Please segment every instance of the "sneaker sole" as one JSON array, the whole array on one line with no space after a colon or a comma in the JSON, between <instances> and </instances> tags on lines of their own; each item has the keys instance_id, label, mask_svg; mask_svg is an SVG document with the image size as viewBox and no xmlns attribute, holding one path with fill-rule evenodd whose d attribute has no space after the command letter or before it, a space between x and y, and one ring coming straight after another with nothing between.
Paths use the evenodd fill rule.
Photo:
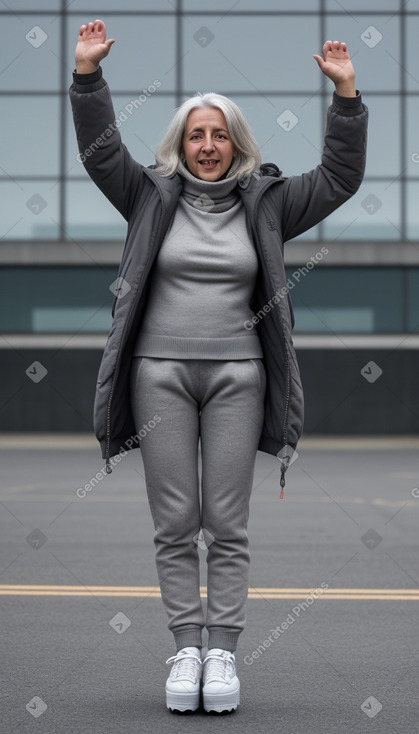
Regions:
<instances>
[{"instance_id":1,"label":"sneaker sole","mask_svg":"<svg viewBox=\"0 0 419 734\"><path fill-rule=\"evenodd\" d=\"M208 712L214 711L219 713L225 711L235 710L240 702L240 684L238 688L230 692L214 694L215 693L207 694L203 693L203 706L205 711Z\"/></svg>"},{"instance_id":2,"label":"sneaker sole","mask_svg":"<svg viewBox=\"0 0 419 734\"><path fill-rule=\"evenodd\" d=\"M184 693L179 694L166 691L166 705L168 709L182 712L190 710L194 711L199 708L200 698L199 692L190 694Z\"/></svg>"}]
</instances>

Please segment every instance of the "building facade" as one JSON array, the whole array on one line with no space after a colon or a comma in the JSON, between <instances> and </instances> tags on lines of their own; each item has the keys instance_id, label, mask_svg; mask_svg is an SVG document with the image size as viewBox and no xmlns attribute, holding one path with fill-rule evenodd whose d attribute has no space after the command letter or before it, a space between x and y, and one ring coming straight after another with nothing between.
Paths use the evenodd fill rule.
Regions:
<instances>
[{"instance_id":1,"label":"building facade","mask_svg":"<svg viewBox=\"0 0 419 734\"><path fill-rule=\"evenodd\" d=\"M320 160L326 113L334 85L321 74L311 54L320 52L325 39L346 41L355 67L356 84L370 110L369 145L365 180L357 194L328 219L286 246L286 262L296 321L294 333L306 397L306 434L419 433L419 404L415 382L419 364L419 45L419 0L295 0L291 3L270 0L227 2L220 0L119 0L117 11L111 0L10 0L1 10L2 59L0 80L3 132L0 142L0 300L0 339L3 378L0 385L0 431L91 431L93 399L97 369L110 324L114 285L127 224L89 180L78 155L68 93L74 67L74 50L80 25L99 16L116 42L101 67L111 89L122 138L133 156L146 166L154 162L154 152L177 106L197 92L215 91L231 98L243 109L259 144L263 162L275 162L287 177L313 168Z\"/></svg>"}]
</instances>

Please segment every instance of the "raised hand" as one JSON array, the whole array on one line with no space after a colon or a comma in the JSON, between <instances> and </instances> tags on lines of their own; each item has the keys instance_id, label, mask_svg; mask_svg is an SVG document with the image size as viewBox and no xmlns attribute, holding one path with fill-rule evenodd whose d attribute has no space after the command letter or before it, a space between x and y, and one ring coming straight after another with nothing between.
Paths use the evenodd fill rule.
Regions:
<instances>
[{"instance_id":1,"label":"raised hand","mask_svg":"<svg viewBox=\"0 0 419 734\"><path fill-rule=\"evenodd\" d=\"M81 74L90 73L97 70L100 61L108 55L112 44L115 42L115 39L106 40L106 27L102 20L97 20L81 26L75 51L76 71Z\"/></svg>"},{"instance_id":2,"label":"raised hand","mask_svg":"<svg viewBox=\"0 0 419 734\"><path fill-rule=\"evenodd\" d=\"M321 71L335 83L337 93L343 96L356 96L355 83L355 72L345 43L336 41L327 41L323 46L323 57L318 55L313 55Z\"/></svg>"}]
</instances>

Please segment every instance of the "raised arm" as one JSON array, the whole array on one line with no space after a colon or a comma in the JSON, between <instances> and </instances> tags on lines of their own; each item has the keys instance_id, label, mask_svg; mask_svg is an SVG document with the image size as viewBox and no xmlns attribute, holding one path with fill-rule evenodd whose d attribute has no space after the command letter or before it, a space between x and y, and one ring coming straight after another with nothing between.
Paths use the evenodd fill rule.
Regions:
<instances>
[{"instance_id":1,"label":"raised arm","mask_svg":"<svg viewBox=\"0 0 419 734\"><path fill-rule=\"evenodd\" d=\"M106 27L102 20L97 20L81 26L75 51L76 70L69 92L79 152L78 158L93 181L126 220L129 217L138 187L142 185L143 175L143 166L134 160L122 142L119 130L121 123L116 117L108 85L102 77L102 70L99 64L108 54L115 39L106 39Z\"/></svg>"},{"instance_id":2,"label":"raised arm","mask_svg":"<svg viewBox=\"0 0 419 734\"><path fill-rule=\"evenodd\" d=\"M282 230L284 241L292 239L318 223L355 194L362 182L365 170L368 111L355 87L355 72L345 43L327 41L323 47L323 57L314 55L321 71L335 83L332 103L328 110L326 130L321 164L312 170L299 176L292 176L286 179L282 188L280 207L282 219Z\"/></svg>"}]
</instances>

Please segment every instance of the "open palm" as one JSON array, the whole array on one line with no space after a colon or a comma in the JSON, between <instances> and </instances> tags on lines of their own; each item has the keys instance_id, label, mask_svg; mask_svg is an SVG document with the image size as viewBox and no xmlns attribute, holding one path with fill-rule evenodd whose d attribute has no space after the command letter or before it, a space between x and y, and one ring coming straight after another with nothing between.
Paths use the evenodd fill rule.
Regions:
<instances>
[{"instance_id":1,"label":"open palm","mask_svg":"<svg viewBox=\"0 0 419 734\"><path fill-rule=\"evenodd\" d=\"M327 41L323 46L323 57L314 54L314 56L322 72L336 84L339 84L354 80L355 74L354 69L345 43Z\"/></svg>"},{"instance_id":2,"label":"open palm","mask_svg":"<svg viewBox=\"0 0 419 734\"><path fill-rule=\"evenodd\" d=\"M77 45L75 51L75 58L77 66L86 64L87 63L93 66L97 66L103 58L107 56L115 39L110 39L106 40L106 27L102 20L96 20L80 27Z\"/></svg>"}]
</instances>

